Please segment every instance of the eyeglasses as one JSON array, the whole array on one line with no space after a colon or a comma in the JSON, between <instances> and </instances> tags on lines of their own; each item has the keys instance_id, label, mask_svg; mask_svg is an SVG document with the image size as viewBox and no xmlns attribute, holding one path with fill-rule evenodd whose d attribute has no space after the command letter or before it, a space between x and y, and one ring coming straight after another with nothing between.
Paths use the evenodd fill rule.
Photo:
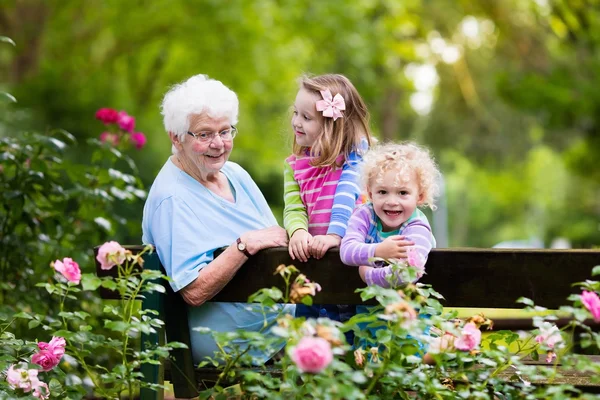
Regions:
<instances>
[{"instance_id":1,"label":"eyeglasses","mask_svg":"<svg viewBox=\"0 0 600 400\"><path fill-rule=\"evenodd\" d=\"M194 133L190 131L186 132L200 142L205 143L211 143L218 135L222 141L231 141L235 137L237 133L237 129L234 125L229 128L218 132L206 132Z\"/></svg>"}]
</instances>

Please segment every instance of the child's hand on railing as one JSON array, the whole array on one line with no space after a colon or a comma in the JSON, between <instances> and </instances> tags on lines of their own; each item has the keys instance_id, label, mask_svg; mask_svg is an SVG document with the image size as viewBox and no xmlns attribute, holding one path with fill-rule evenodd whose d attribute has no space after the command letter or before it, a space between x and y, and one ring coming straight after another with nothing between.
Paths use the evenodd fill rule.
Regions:
<instances>
[{"instance_id":1,"label":"child's hand on railing","mask_svg":"<svg viewBox=\"0 0 600 400\"><path fill-rule=\"evenodd\" d=\"M310 256L310 245L313 239L312 235L303 229L297 229L292 235L290 239L288 248L290 256L293 260L299 259L299 261L306 262Z\"/></svg>"},{"instance_id":2,"label":"child's hand on railing","mask_svg":"<svg viewBox=\"0 0 600 400\"><path fill-rule=\"evenodd\" d=\"M318 259L322 258L329 249L340 245L342 239L339 235L331 234L326 235L317 235L313 237L310 243L309 249L310 255Z\"/></svg>"}]
</instances>

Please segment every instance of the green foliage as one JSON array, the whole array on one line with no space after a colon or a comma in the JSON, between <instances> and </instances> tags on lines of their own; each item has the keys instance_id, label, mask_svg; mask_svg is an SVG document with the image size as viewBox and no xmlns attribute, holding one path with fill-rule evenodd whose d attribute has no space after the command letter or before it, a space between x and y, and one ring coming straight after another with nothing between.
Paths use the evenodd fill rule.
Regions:
<instances>
[{"instance_id":1,"label":"green foliage","mask_svg":"<svg viewBox=\"0 0 600 400\"><path fill-rule=\"evenodd\" d=\"M464 321L457 319L455 313L444 313L438 300L441 296L428 285L418 283L403 285L397 290L371 286L357 290L364 301L376 299L378 304L367 313L358 314L344 324L324 318L306 320L282 314L277 320L277 325L264 332L212 332L207 328L198 328L200 333L213 335L221 350L199 366L211 365L222 369L215 386L200 393L200 399L219 398L235 395L242 398L389 399L428 398L460 399L469 398L489 399L508 398L536 399L559 398L593 398L568 384L564 384L555 360L557 354L563 367L589 372L590 380L600 373L600 362L570 353L566 339L577 328L582 330L581 345L593 349L600 344L600 334L582 323L591 313L581 304L579 296L573 296L574 305L560 308L561 316L573 316L571 322L561 331L552 323L557 317L553 314L535 318L536 329L530 333L517 333L509 331L497 331L464 347L470 336L494 322L481 315L475 315ZM249 298L262 308L269 308L282 297L281 291L263 289ZM285 353L276 358L272 366L266 367L250 352L272 353L281 339L286 341ZM294 266L280 266L277 271L286 281L299 272ZM588 281L579 284L584 289L600 291L600 283ZM343 332L353 330L356 336L354 345L346 343ZM529 299L521 298L527 311L540 311ZM304 348L304 356L298 349L307 338L313 341L315 348ZM547 365L532 365L524 362L528 359L546 359ZM300 273L293 282L303 282L307 279ZM247 348L236 345L241 340L251 344ZM329 343L326 347L316 346L319 340ZM314 372L304 369L320 365ZM292 293L299 288L287 285Z\"/></svg>"},{"instance_id":2,"label":"green foliage","mask_svg":"<svg viewBox=\"0 0 600 400\"><path fill-rule=\"evenodd\" d=\"M65 157L66 153L77 151L76 139L65 130L54 130L43 134L26 132L14 137L0 137L0 157L2 164L0 175L0 189L2 200L0 209L0 303L6 305L19 305L25 300L31 307L42 311L49 305L42 294L30 290L36 281L48 279L52 272L48 267L49 262L65 254L80 261L90 261L90 249L106 237L126 228L124 219L119 212L123 203L139 203L146 195L136 174L135 164L128 156L95 140L91 140L88 144L93 150L89 164L78 164ZM7 301L9 292L11 301Z\"/></svg>"},{"instance_id":3,"label":"green foliage","mask_svg":"<svg viewBox=\"0 0 600 400\"><path fill-rule=\"evenodd\" d=\"M8 0L0 12L0 21L6 21L4 33L27 47L0 46L0 68L7 69L7 89L19 99L20 112L7 102L0 109L7 117L6 126L0 126L0 135L24 128L61 125L81 140L100 135L100 129L90 118L97 108L110 104L138 115L140 129L150 137L149 152L135 157L143 166L140 177L148 186L169 154L170 145L157 108L167 87L197 73L207 73L234 89L240 98L240 123L232 158L250 171L275 211L282 209L281 163L292 147L288 113L297 88L296 78L304 73L340 72L348 76L366 100L372 116L372 127L380 138L388 140L414 139L432 148L448 181L449 235L451 246L491 246L501 241L538 237L547 245L557 236L567 237L576 247L589 247L599 242L599 233L593 221L598 219L598 107L600 100L594 84L598 69L599 18L590 2L525 2L514 0L497 3L440 0L315 2L306 0L229 1L226 6L217 0L181 0L142 6L131 13L131 5L114 1L81 5L79 1L36 0L26 3ZM432 100L431 111L419 113L412 105L416 95L424 95ZM429 68L429 90L410 71L420 66ZM79 162L87 162L85 150L69 156ZM457 153L469 162L469 171L457 164ZM556 174L560 177L558 184L541 185ZM139 212L129 208L128 217L139 220ZM521 170L534 173L521 182ZM551 157L539 158L540 148ZM139 238L138 228L129 237ZM548 188L538 194L539 186ZM457 55L448 59L448 51Z\"/></svg>"},{"instance_id":4,"label":"green foliage","mask_svg":"<svg viewBox=\"0 0 600 400\"><path fill-rule=\"evenodd\" d=\"M11 329L15 320L20 319L29 320L29 327L40 325L45 333L43 337L50 336L63 337L67 342L66 350L69 360L48 372L39 373L49 385L51 398L83 398L88 392L106 399L122 398L124 394L132 399L142 386L162 391L163 387L141 382L142 375L139 370L142 365L159 363L159 359L168 357L169 351L185 345L176 342L144 348L140 351L136 349L140 335L156 334L164 323L155 317L157 312L153 310L140 310L134 303L141 300L144 294L156 291L163 292L165 287L157 282L165 278L159 271L140 269L143 254L153 251L150 245L142 252L134 255L127 250L125 262L117 266L118 276L99 278L93 274L83 274L81 287L71 282L41 283L37 284L58 300L59 308L55 314L43 315L20 312L7 321L0 321L0 349L3 355L0 359L0 370L5 371L10 366L28 362L28 368L38 368L29 359L38 349L35 341L17 339ZM81 301L85 291L94 291L101 286L111 288L119 294L120 300L117 305L105 305L101 318L108 334L92 332L90 313L79 310L66 311L65 306L67 299L72 299L74 305ZM3 378L0 382L0 395L4 394L13 398L16 392ZM87 388L80 384L67 384L78 379L77 374L81 373L93 383ZM102 354L107 358L98 363L98 354Z\"/></svg>"}]
</instances>

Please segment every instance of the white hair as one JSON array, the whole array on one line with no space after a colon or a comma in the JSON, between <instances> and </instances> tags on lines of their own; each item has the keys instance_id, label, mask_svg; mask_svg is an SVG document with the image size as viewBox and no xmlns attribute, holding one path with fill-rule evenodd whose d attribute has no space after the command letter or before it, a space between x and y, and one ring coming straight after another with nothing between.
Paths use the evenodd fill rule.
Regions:
<instances>
[{"instance_id":1,"label":"white hair","mask_svg":"<svg viewBox=\"0 0 600 400\"><path fill-rule=\"evenodd\" d=\"M210 78L206 75L199 74L191 77L185 81L175 85L165 94L161 106L165 130L177 135L180 141L184 141L190 126L190 116L195 115L206 114L213 118L227 117L231 125L237 124L238 120L239 102L236 94L221 82ZM171 149L174 155L177 151L174 145Z\"/></svg>"}]
</instances>

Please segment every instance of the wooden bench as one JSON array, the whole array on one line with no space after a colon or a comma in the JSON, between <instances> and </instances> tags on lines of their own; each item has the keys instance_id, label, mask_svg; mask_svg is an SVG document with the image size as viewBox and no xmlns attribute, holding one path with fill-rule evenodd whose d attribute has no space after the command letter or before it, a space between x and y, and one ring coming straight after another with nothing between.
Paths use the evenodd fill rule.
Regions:
<instances>
[{"instance_id":1,"label":"wooden bench","mask_svg":"<svg viewBox=\"0 0 600 400\"><path fill-rule=\"evenodd\" d=\"M521 308L514 302L521 296L530 298L538 305L553 309L565 304L567 296L580 291L571 284L590 279L592 267L600 264L600 250L549 250L452 248L448 249L436 249L431 252L426 267L427 274L420 281L430 284L445 297L444 305L450 307L499 308ZM312 280L319 283L323 289L314 299L317 304L363 304L355 289L364 286L355 268L342 264L337 250L330 250L322 260L311 259L306 263L292 262L285 247L261 251L246 262L233 279L213 300L225 302L246 302L249 295L262 288L276 286L283 289L283 280L273 274L276 266L294 264ZM142 369L147 381L162 383L166 377L172 384L177 398L191 398L197 396L199 386L205 381L215 381L219 371L212 369L194 369L191 351L186 349L173 350L170 362L163 362L160 366L145 365ZM167 294L150 294L143 302L143 308L157 310L161 319L165 322L165 331L143 337L142 342L163 343L165 339L190 344L190 339L186 305L180 295L174 294L167 284ZM533 328L531 319L494 319L494 330L520 330ZM146 257L144 268L160 270L161 266L157 256L154 252ZM163 393L142 389L141 399L163 399ZM600 388L580 379L574 382L583 390L600 392ZM116 270L105 271L96 266L99 277L115 274ZM102 291L102 298L114 298L114 293ZM128 246L133 252L140 251L142 246ZM567 320L559 320L557 325L566 324ZM600 326L590 320L590 325Z\"/></svg>"}]
</instances>

